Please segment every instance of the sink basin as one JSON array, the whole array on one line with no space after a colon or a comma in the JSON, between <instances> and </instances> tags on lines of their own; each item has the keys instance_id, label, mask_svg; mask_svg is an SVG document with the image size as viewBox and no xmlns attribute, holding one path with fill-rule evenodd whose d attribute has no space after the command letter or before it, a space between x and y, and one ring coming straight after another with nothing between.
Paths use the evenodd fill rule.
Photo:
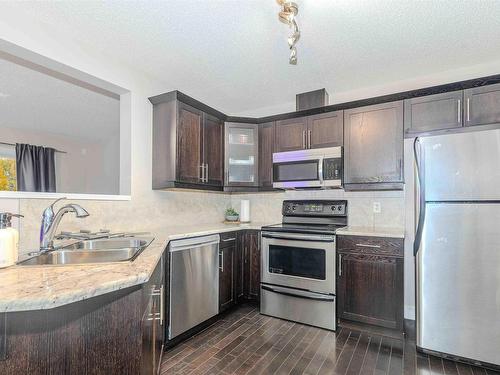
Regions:
<instances>
[{"instance_id":1,"label":"sink basin","mask_svg":"<svg viewBox=\"0 0 500 375\"><path fill-rule=\"evenodd\" d=\"M56 250L35 256L17 264L19 265L60 265L77 264L100 263L113 262L132 261L152 242L153 238L141 238L131 237L129 238L117 238L90 240L81 241L61 248Z\"/></svg>"},{"instance_id":2,"label":"sink basin","mask_svg":"<svg viewBox=\"0 0 500 375\"><path fill-rule=\"evenodd\" d=\"M146 247L153 240L150 238L137 238L135 237L123 238L119 238L101 239L80 241L62 248L64 250L107 250L111 249L113 250L120 249L141 248Z\"/></svg>"}]
</instances>

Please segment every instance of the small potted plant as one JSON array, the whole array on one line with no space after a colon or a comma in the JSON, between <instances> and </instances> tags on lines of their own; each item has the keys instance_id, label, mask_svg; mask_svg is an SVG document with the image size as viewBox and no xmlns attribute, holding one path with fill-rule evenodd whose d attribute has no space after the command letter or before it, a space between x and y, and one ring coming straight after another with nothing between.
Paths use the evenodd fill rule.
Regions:
<instances>
[{"instance_id":1,"label":"small potted plant","mask_svg":"<svg viewBox=\"0 0 500 375\"><path fill-rule=\"evenodd\" d=\"M239 217L239 214L231 207L230 207L226 209L225 214L226 221L238 221Z\"/></svg>"}]
</instances>

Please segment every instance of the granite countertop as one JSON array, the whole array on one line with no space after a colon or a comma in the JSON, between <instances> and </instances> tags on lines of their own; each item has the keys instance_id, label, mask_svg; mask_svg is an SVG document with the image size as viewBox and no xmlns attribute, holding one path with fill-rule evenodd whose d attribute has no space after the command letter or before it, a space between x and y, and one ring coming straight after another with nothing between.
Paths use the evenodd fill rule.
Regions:
<instances>
[{"instance_id":1,"label":"granite countertop","mask_svg":"<svg viewBox=\"0 0 500 375\"><path fill-rule=\"evenodd\" d=\"M155 268L169 241L179 239L200 236L245 229L259 229L266 223L230 224L216 223L187 226L174 226L162 229L159 233L151 233L156 239L132 262L91 264L83 265L45 266L13 266L0 270L0 312L22 311L54 308L60 306L147 282Z\"/></svg>"},{"instance_id":2,"label":"granite countertop","mask_svg":"<svg viewBox=\"0 0 500 375\"><path fill-rule=\"evenodd\" d=\"M365 236L379 237L396 238L405 238L405 232L403 228L389 228L371 227L351 226L347 226L336 231L337 235Z\"/></svg>"}]
</instances>

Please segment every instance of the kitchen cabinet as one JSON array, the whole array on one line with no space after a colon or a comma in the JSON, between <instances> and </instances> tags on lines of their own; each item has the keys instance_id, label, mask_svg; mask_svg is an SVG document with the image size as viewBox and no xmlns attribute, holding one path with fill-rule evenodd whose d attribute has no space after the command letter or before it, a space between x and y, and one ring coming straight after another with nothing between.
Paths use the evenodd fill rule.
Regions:
<instances>
[{"instance_id":1,"label":"kitchen cabinet","mask_svg":"<svg viewBox=\"0 0 500 375\"><path fill-rule=\"evenodd\" d=\"M228 309L236 304L237 296L237 275L238 271L237 262L237 232L231 232L229 233L224 233L219 236L221 240L219 250L219 313Z\"/></svg>"},{"instance_id":2,"label":"kitchen cabinet","mask_svg":"<svg viewBox=\"0 0 500 375\"><path fill-rule=\"evenodd\" d=\"M310 116L278 121L276 123L276 151L278 152L338 146L343 146L343 111L333 111L335 112L324 113Z\"/></svg>"},{"instance_id":3,"label":"kitchen cabinet","mask_svg":"<svg viewBox=\"0 0 500 375\"><path fill-rule=\"evenodd\" d=\"M243 241L244 237L243 235L244 231L237 231L236 234L236 239L235 262L235 296L236 302L239 303L245 300L244 280L245 276L244 271L244 254Z\"/></svg>"},{"instance_id":4,"label":"kitchen cabinet","mask_svg":"<svg viewBox=\"0 0 500 375\"><path fill-rule=\"evenodd\" d=\"M460 128L463 124L463 90L456 91L407 99L404 101L404 120L405 136L414 136L417 134L431 131L454 128Z\"/></svg>"},{"instance_id":5,"label":"kitchen cabinet","mask_svg":"<svg viewBox=\"0 0 500 375\"><path fill-rule=\"evenodd\" d=\"M276 121L275 135L276 147L276 152L280 152L301 150L306 148L307 118L305 117L300 117L289 119Z\"/></svg>"},{"instance_id":6,"label":"kitchen cabinet","mask_svg":"<svg viewBox=\"0 0 500 375\"><path fill-rule=\"evenodd\" d=\"M163 255L149 280L143 287L143 300L144 312L142 318L142 345L141 374L157 374L160 365L163 351L164 334L165 330L164 326L165 318L165 282L164 261Z\"/></svg>"},{"instance_id":7,"label":"kitchen cabinet","mask_svg":"<svg viewBox=\"0 0 500 375\"><path fill-rule=\"evenodd\" d=\"M260 231L254 230L248 230L243 232L242 242L244 261L244 286L243 284L244 291L244 295L247 300L258 302L260 299L260 273L261 261L260 238Z\"/></svg>"},{"instance_id":8,"label":"kitchen cabinet","mask_svg":"<svg viewBox=\"0 0 500 375\"><path fill-rule=\"evenodd\" d=\"M237 123L225 122L225 186L248 186L250 187L259 185L259 127L257 124Z\"/></svg>"},{"instance_id":9,"label":"kitchen cabinet","mask_svg":"<svg viewBox=\"0 0 500 375\"><path fill-rule=\"evenodd\" d=\"M205 167L205 184L216 186L222 186L223 184L224 158L223 147L224 132L223 125L223 121L212 115L204 113L203 122L203 163Z\"/></svg>"},{"instance_id":10,"label":"kitchen cabinet","mask_svg":"<svg viewBox=\"0 0 500 375\"><path fill-rule=\"evenodd\" d=\"M185 104L179 102L178 107L178 156L177 160L178 168L178 176L177 180L180 182L195 183L201 183L202 172L204 156L203 153L203 112Z\"/></svg>"},{"instance_id":11,"label":"kitchen cabinet","mask_svg":"<svg viewBox=\"0 0 500 375\"><path fill-rule=\"evenodd\" d=\"M307 138L308 148L319 148L339 146L343 146L343 111L336 111L334 112L324 113L310 116L307 118L308 126L307 130L308 134Z\"/></svg>"},{"instance_id":12,"label":"kitchen cabinet","mask_svg":"<svg viewBox=\"0 0 500 375\"><path fill-rule=\"evenodd\" d=\"M395 238L384 238L353 236L338 236L337 249L337 312L339 318L354 321L377 325L394 329L403 330L403 311L404 307L403 296L404 279L403 274L404 267L403 246L403 239Z\"/></svg>"},{"instance_id":13,"label":"kitchen cabinet","mask_svg":"<svg viewBox=\"0 0 500 375\"><path fill-rule=\"evenodd\" d=\"M273 174L272 155L274 151L275 139L275 127L274 122L267 122L269 123L264 123L259 126L259 149L258 153L259 167L259 186L264 189L271 189L273 182Z\"/></svg>"},{"instance_id":14,"label":"kitchen cabinet","mask_svg":"<svg viewBox=\"0 0 500 375\"><path fill-rule=\"evenodd\" d=\"M239 303L249 301L258 302L260 298L260 253L259 238L260 231L256 230L243 230L235 232L220 233L219 260L219 312L223 312Z\"/></svg>"},{"instance_id":15,"label":"kitchen cabinet","mask_svg":"<svg viewBox=\"0 0 500 375\"><path fill-rule=\"evenodd\" d=\"M192 104L188 104L177 98L185 96L177 92L173 92L149 99L153 104L153 132L152 183L153 189L186 188L192 188L210 190L222 190L224 181L224 130L223 121L224 115L192 99L188 101Z\"/></svg>"},{"instance_id":16,"label":"kitchen cabinet","mask_svg":"<svg viewBox=\"0 0 500 375\"><path fill-rule=\"evenodd\" d=\"M464 90L465 109L464 110L464 124L467 126L483 125L500 123L500 84L494 84L485 86L477 87Z\"/></svg>"},{"instance_id":17,"label":"kitchen cabinet","mask_svg":"<svg viewBox=\"0 0 500 375\"><path fill-rule=\"evenodd\" d=\"M346 190L372 190L403 189L403 101L392 102L352 109L344 111L344 186Z\"/></svg>"}]
</instances>

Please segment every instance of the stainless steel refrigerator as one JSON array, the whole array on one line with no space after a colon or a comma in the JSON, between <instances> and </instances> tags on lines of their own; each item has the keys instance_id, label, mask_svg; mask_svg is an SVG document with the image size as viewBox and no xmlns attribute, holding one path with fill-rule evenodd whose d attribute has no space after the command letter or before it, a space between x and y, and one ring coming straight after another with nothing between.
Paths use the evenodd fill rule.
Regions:
<instances>
[{"instance_id":1,"label":"stainless steel refrigerator","mask_svg":"<svg viewBox=\"0 0 500 375\"><path fill-rule=\"evenodd\" d=\"M418 138L415 143L415 152L419 185L417 200L419 204L418 219L414 248L416 258L417 334L417 347L426 352L454 357L487 365L500 366L500 130L478 131Z\"/></svg>"}]
</instances>

